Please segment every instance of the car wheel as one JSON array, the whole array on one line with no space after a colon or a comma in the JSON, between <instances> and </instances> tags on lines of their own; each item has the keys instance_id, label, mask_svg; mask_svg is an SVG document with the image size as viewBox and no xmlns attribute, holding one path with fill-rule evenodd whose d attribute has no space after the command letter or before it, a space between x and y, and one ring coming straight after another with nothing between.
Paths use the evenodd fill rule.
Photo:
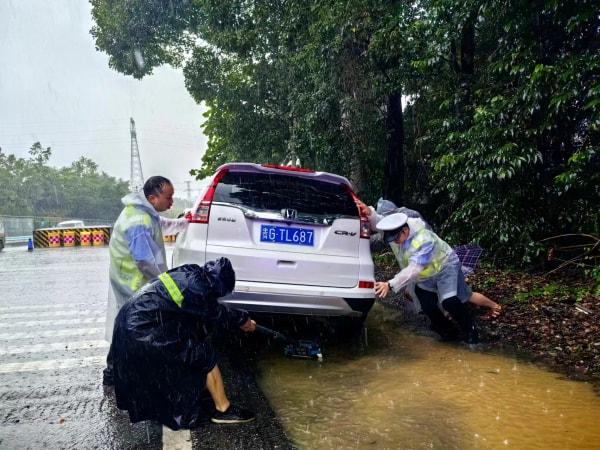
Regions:
<instances>
[{"instance_id":1,"label":"car wheel","mask_svg":"<svg viewBox=\"0 0 600 450\"><path fill-rule=\"evenodd\" d=\"M361 335L363 331L364 327L364 323L368 315L364 314L359 317L336 317L330 319L330 323L336 334L341 337L348 338L357 337Z\"/></svg>"}]
</instances>

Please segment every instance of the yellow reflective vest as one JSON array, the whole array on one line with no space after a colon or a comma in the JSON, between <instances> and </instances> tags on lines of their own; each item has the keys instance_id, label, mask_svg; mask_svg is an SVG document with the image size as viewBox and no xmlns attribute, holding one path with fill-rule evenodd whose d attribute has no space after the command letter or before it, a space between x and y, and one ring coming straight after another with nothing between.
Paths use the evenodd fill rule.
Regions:
<instances>
[{"instance_id":1,"label":"yellow reflective vest","mask_svg":"<svg viewBox=\"0 0 600 450\"><path fill-rule=\"evenodd\" d=\"M132 234L139 233L145 233L150 239L146 239L148 246L147 255L144 260L156 267L160 273L167 270L166 257L159 215L147 201L142 193L128 194L122 201L125 206L114 225L109 245L110 263L109 275L111 284L115 294L119 309L126 300L148 281L139 269L130 249Z\"/></svg>"},{"instance_id":2,"label":"yellow reflective vest","mask_svg":"<svg viewBox=\"0 0 600 450\"><path fill-rule=\"evenodd\" d=\"M449 256L453 251L450 246L432 231L425 228L422 228L409 237L402 245L390 245L401 268L404 269L411 261L424 267L417 277L415 281L419 282L437 275L441 271Z\"/></svg>"}]
</instances>

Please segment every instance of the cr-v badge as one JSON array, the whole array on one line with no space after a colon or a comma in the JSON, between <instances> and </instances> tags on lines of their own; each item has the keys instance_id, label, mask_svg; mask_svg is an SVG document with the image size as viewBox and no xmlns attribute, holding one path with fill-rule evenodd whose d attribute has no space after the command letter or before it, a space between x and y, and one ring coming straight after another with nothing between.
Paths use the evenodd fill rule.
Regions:
<instances>
[{"instance_id":1,"label":"cr-v badge","mask_svg":"<svg viewBox=\"0 0 600 450\"><path fill-rule=\"evenodd\" d=\"M342 230L335 230L334 233L338 235L349 236L354 236L358 233L354 232L350 232Z\"/></svg>"}]
</instances>

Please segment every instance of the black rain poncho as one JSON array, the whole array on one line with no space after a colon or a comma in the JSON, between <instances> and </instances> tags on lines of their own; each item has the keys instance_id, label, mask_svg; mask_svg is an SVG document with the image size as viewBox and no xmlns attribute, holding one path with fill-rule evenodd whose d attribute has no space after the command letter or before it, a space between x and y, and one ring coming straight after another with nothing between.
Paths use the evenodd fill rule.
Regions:
<instances>
[{"instance_id":1,"label":"black rain poncho","mask_svg":"<svg viewBox=\"0 0 600 450\"><path fill-rule=\"evenodd\" d=\"M128 410L131 421L156 420L175 430L195 427L202 416L201 398L206 382L206 375L215 367L217 360L215 351L207 338L210 325L217 324L229 329L239 330L249 317L246 311L229 309L216 300L232 291L235 283L235 274L228 259L221 258L202 267L195 265L183 265L167 272L183 296L181 307L176 303L161 280L156 279L141 288L122 308L116 317L111 350L114 357L114 373L115 391L118 408Z\"/></svg>"}]
</instances>

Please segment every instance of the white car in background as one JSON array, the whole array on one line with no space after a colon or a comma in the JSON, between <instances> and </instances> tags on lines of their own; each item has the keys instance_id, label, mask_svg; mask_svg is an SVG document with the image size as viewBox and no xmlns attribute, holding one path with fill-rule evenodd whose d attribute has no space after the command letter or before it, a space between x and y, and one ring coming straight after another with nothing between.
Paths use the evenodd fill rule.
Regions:
<instances>
[{"instance_id":1,"label":"white car in background","mask_svg":"<svg viewBox=\"0 0 600 450\"><path fill-rule=\"evenodd\" d=\"M58 223L55 228L81 228L85 226L83 221L81 220L66 220L68 221L63 221Z\"/></svg>"},{"instance_id":2,"label":"white car in background","mask_svg":"<svg viewBox=\"0 0 600 450\"><path fill-rule=\"evenodd\" d=\"M245 309L252 312L348 318L341 321L351 325L361 325L374 302L374 268L370 250L368 220L360 217L351 185L347 179L338 175L293 167L244 163L230 163L220 167L198 199L188 218L190 224L177 240L173 255L173 266L189 263L201 264L219 257L229 257L236 273L235 292L220 300L228 305Z\"/></svg>"}]
</instances>

